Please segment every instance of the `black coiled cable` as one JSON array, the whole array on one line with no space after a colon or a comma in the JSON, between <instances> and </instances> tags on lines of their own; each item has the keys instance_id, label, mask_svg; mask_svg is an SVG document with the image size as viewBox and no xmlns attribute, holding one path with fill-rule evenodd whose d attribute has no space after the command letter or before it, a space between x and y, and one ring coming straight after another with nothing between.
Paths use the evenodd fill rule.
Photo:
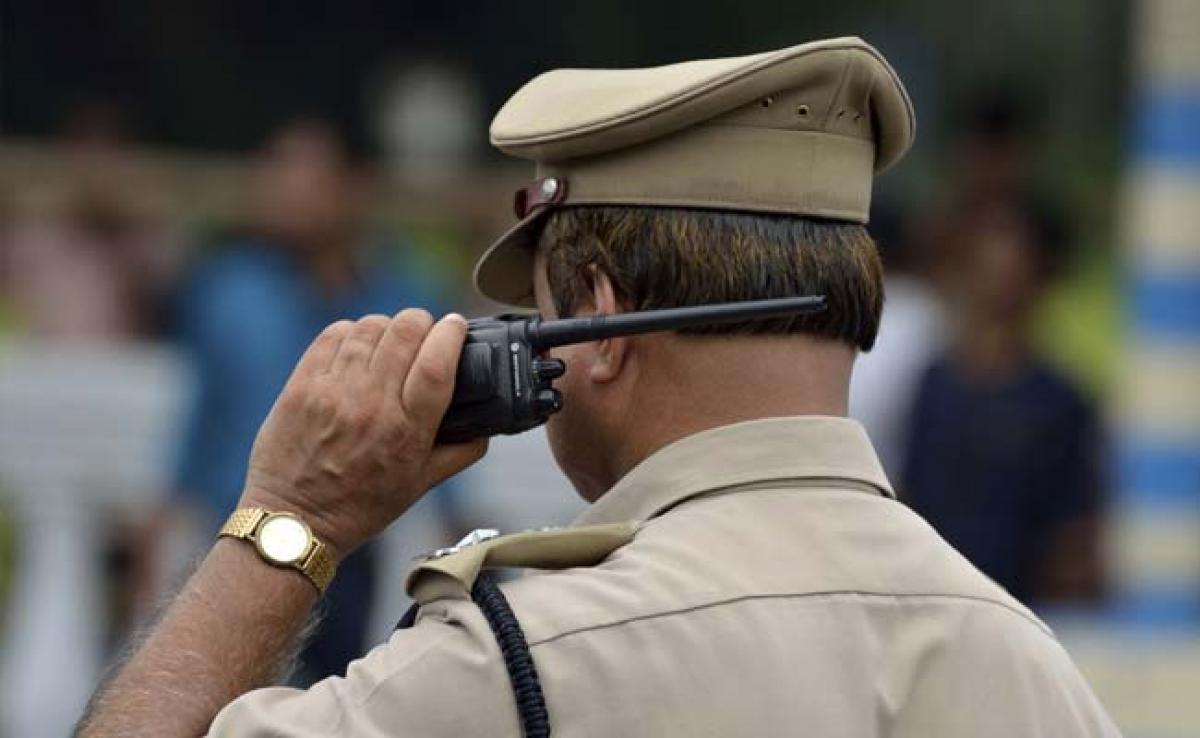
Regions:
<instances>
[{"instance_id":1,"label":"black coiled cable","mask_svg":"<svg viewBox=\"0 0 1200 738\"><path fill-rule=\"evenodd\" d=\"M532 655L524 634L507 600L495 582L488 575L482 575L475 581L472 591L472 598L482 611L498 641L516 698L518 711L526 738L548 738L550 731L548 711Z\"/></svg>"},{"instance_id":2,"label":"black coiled cable","mask_svg":"<svg viewBox=\"0 0 1200 738\"><path fill-rule=\"evenodd\" d=\"M472 599L481 610L498 642L513 689L524 736L528 738L548 738L550 734L549 715L539 678L527 641L516 617L498 585L488 575L484 574L476 579L471 591ZM415 623L418 607L414 604L404 615L398 624L397 629L410 627Z\"/></svg>"}]
</instances>

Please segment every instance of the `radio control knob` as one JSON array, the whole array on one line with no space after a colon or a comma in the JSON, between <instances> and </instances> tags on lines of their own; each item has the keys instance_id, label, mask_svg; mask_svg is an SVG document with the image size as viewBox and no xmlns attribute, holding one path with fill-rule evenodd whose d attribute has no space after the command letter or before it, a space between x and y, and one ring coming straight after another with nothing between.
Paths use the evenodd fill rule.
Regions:
<instances>
[{"instance_id":1,"label":"radio control knob","mask_svg":"<svg viewBox=\"0 0 1200 738\"><path fill-rule=\"evenodd\" d=\"M538 391L533 399L533 407L538 414L543 414L547 415L559 411L562 407L562 396L559 391L552 389L544 389Z\"/></svg>"},{"instance_id":2,"label":"radio control knob","mask_svg":"<svg viewBox=\"0 0 1200 738\"><path fill-rule=\"evenodd\" d=\"M559 359L547 358L535 359L532 363L532 368L533 372L538 379L544 381L554 380L562 376L566 370L565 362Z\"/></svg>"}]
</instances>

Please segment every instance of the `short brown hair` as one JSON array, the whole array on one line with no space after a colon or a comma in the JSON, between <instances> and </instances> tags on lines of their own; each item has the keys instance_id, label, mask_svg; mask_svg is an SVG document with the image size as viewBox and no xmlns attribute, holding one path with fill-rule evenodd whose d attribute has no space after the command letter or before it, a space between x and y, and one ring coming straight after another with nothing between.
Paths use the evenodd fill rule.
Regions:
<instances>
[{"instance_id":1,"label":"short brown hair","mask_svg":"<svg viewBox=\"0 0 1200 738\"><path fill-rule=\"evenodd\" d=\"M591 290L593 265L611 278L618 297L634 311L734 301L820 294L828 298L825 312L788 318L721 324L680 331L695 334L781 334L800 333L841 340L866 351L874 345L883 303L882 269L876 246L864 227L860 224L795 216L686 209L620 206L584 206L559 209L548 216L538 244L545 257L551 294L559 316L572 316L582 296Z\"/></svg>"}]
</instances>

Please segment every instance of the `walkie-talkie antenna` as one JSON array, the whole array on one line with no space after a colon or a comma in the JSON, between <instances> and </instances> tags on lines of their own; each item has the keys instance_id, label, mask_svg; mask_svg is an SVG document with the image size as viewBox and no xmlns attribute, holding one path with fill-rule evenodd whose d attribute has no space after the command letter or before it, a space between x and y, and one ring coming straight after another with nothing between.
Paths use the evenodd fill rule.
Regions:
<instances>
[{"instance_id":1,"label":"walkie-talkie antenna","mask_svg":"<svg viewBox=\"0 0 1200 738\"><path fill-rule=\"evenodd\" d=\"M825 296L804 296L664 309L625 314L603 315L547 321L534 320L529 323L526 334L531 347L536 351L558 346L622 336L744 320L751 320L822 311L826 305Z\"/></svg>"}]
</instances>

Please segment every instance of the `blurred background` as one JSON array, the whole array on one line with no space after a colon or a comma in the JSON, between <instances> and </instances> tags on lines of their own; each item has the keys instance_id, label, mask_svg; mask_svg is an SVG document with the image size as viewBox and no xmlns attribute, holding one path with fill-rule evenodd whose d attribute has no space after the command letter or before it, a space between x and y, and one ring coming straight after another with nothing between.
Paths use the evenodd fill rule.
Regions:
<instances>
[{"instance_id":1,"label":"blurred background","mask_svg":"<svg viewBox=\"0 0 1200 738\"><path fill-rule=\"evenodd\" d=\"M530 171L491 152L485 134L491 116L518 85L547 68L641 66L775 49L826 36L859 34L880 48L906 80L921 121L915 150L878 183L872 223L888 270L888 304L878 348L860 362L852 392L852 413L867 425L901 495L982 569L1049 620L1128 736L1200 736L1200 442L1200 3L1195 0L919 0L522 3L76 2L2 1L0 20L0 736L65 736L101 674L176 585L237 499L250 442L295 359L322 325L411 304L475 315L494 311L467 289L472 258L511 222L511 196ZM383 638L406 607L401 584L412 557L480 526L510 531L568 522L581 508L536 433L495 440L487 460L434 493L343 569L329 598L322 632L302 656L298 685L344 670L346 660Z\"/></svg>"}]
</instances>

